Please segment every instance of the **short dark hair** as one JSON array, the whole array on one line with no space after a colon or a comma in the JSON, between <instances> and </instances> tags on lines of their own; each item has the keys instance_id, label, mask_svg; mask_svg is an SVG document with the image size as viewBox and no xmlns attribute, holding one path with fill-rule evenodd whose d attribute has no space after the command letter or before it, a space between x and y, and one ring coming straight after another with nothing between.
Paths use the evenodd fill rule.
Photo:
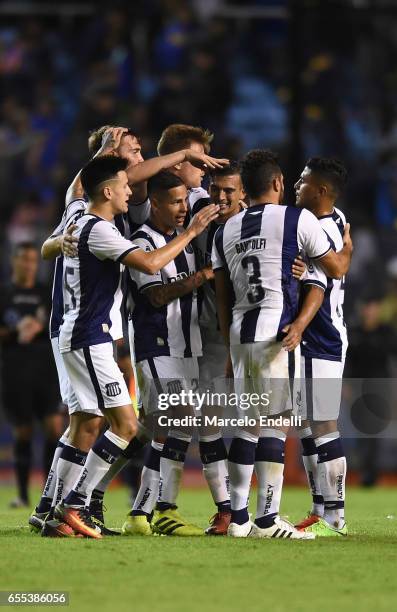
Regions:
<instances>
[{"instance_id":1,"label":"short dark hair","mask_svg":"<svg viewBox=\"0 0 397 612\"><path fill-rule=\"evenodd\" d=\"M80 175L82 185L85 192L90 199L94 198L97 192L98 184L115 177L119 171L127 170L128 162L126 159L110 155L97 157L88 162L83 168Z\"/></svg>"},{"instance_id":2,"label":"short dark hair","mask_svg":"<svg viewBox=\"0 0 397 612\"><path fill-rule=\"evenodd\" d=\"M21 251L29 250L33 250L38 251L38 247L34 242L30 241L24 241L18 243L14 245L12 253L13 257L15 257L20 254Z\"/></svg>"},{"instance_id":3,"label":"short dark hair","mask_svg":"<svg viewBox=\"0 0 397 612\"><path fill-rule=\"evenodd\" d=\"M347 181L347 171L343 163L338 159L334 158L316 157L311 157L306 163L306 167L310 169L312 173L320 176L330 184L337 195L339 195L345 188Z\"/></svg>"},{"instance_id":4,"label":"short dark hair","mask_svg":"<svg viewBox=\"0 0 397 612\"><path fill-rule=\"evenodd\" d=\"M226 176L240 175L241 171L240 169L240 165L237 161L231 160L228 165L219 168L215 168L210 171L210 177L212 181L215 177Z\"/></svg>"},{"instance_id":5,"label":"short dark hair","mask_svg":"<svg viewBox=\"0 0 397 612\"><path fill-rule=\"evenodd\" d=\"M184 182L176 175L169 171L162 171L148 179L147 184L147 191L149 198L165 192L171 189L176 187L183 186Z\"/></svg>"},{"instance_id":6,"label":"short dark hair","mask_svg":"<svg viewBox=\"0 0 397 612\"><path fill-rule=\"evenodd\" d=\"M90 132L88 140L88 144L89 154L94 155L98 152L102 145L102 139L105 132L109 129L116 127L111 125L104 125ZM132 129L129 127L127 132L124 132L123 136L130 135L134 137L139 141L138 137Z\"/></svg>"},{"instance_id":7,"label":"short dark hair","mask_svg":"<svg viewBox=\"0 0 397 612\"><path fill-rule=\"evenodd\" d=\"M247 153L240 163L240 167L241 177L244 189L248 196L252 198L257 198L263 193L268 191L275 176L280 176L282 172L279 164L277 155L270 150L258 149L254 149Z\"/></svg>"},{"instance_id":8,"label":"short dark hair","mask_svg":"<svg viewBox=\"0 0 397 612\"><path fill-rule=\"evenodd\" d=\"M157 146L158 155L166 155L184 149L189 148L193 142L196 142L203 145L204 151L208 154L210 150L210 144L213 139L213 134L208 130L200 127L182 124L172 124L163 130Z\"/></svg>"}]
</instances>

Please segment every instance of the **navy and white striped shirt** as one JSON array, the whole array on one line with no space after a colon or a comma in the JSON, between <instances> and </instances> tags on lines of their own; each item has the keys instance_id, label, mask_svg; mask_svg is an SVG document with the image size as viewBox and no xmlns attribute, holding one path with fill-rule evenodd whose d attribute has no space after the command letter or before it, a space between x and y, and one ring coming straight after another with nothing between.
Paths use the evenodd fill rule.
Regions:
<instances>
[{"instance_id":1,"label":"navy and white striped shirt","mask_svg":"<svg viewBox=\"0 0 397 612\"><path fill-rule=\"evenodd\" d=\"M123 267L120 262L128 253L140 247L122 237L115 224L93 214L85 214L76 221L77 228L74 234L78 239L78 257L72 258L64 257L63 291L64 305L63 322L60 329L59 343L60 353L110 341L122 337L122 324L120 308L122 299L121 276Z\"/></svg>"},{"instance_id":2,"label":"navy and white striped shirt","mask_svg":"<svg viewBox=\"0 0 397 612\"><path fill-rule=\"evenodd\" d=\"M269 204L260 204L251 207L228 220L225 225L220 227L215 235L212 260L214 270L224 268L228 270L234 293L233 319L230 331L230 341L232 345L261 341L282 340L282 328L296 318L298 311L298 282L292 276L293 261L302 250L309 258L320 258L328 252L331 247L327 237L315 216L307 210L288 206Z\"/></svg>"},{"instance_id":3,"label":"navy and white striped shirt","mask_svg":"<svg viewBox=\"0 0 397 612\"><path fill-rule=\"evenodd\" d=\"M52 305L49 326L50 338L54 338L59 336L59 329L62 322L64 309L63 296L63 255L59 255L55 261L52 291ZM57 237L64 233L75 221L85 213L87 206L87 202L83 199L77 199L70 202L65 208L61 221L50 237L52 238Z\"/></svg>"},{"instance_id":4,"label":"navy and white striped shirt","mask_svg":"<svg viewBox=\"0 0 397 612\"><path fill-rule=\"evenodd\" d=\"M179 255L156 274L152 275L145 274L130 268L133 308L131 316L135 337L135 350L137 362L152 357L160 356L189 357L201 355L201 338L198 323L197 290L191 293L181 297L164 306L157 308L152 306L144 291L153 286L171 283L188 277L196 272L195 256L192 245L188 245ZM164 246L176 236L179 230L175 231L172 235L164 234L147 221L130 239L144 251L151 251Z\"/></svg>"},{"instance_id":5,"label":"navy and white striped shirt","mask_svg":"<svg viewBox=\"0 0 397 612\"><path fill-rule=\"evenodd\" d=\"M199 313L199 318L200 326L214 330L218 330L219 328L217 317L215 286L215 281L211 280L203 285L199 291L200 302ZM196 252L198 270L205 266L211 265L211 258L215 234L220 225L217 221L212 221L203 232L202 232L195 238L194 245ZM210 202L209 198L202 198L195 203L192 212L192 217ZM239 210L243 210L242 205Z\"/></svg>"},{"instance_id":6,"label":"navy and white striped shirt","mask_svg":"<svg viewBox=\"0 0 397 612\"><path fill-rule=\"evenodd\" d=\"M327 277L318 264L312 263L308 268L303 284L315 284L321 286L325 291L322 305L302 336L301 353L306 357L335 361L344 361L348 344L346 327L344 322L343 309L345 279L332 279ZM344 214L335 207L333 213L319 218L319 222L326 233L333 249L337 252L343 249L343 235L346 222Z\"/></svg>"}]
</instances>

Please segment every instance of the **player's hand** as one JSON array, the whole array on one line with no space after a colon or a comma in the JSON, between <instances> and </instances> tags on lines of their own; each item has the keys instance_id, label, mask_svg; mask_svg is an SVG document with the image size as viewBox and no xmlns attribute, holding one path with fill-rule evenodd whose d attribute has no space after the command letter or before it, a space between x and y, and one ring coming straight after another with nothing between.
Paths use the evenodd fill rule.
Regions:
<instances>
[{"instance_id":1,"label":"player's hand","mask_svg":"<svg viewBox=\"0 0 397 612\"><path fill-rule=\"evenodd\" d=\"M242 209L247 209L248 207L247 203L243 200L239 200L239 204Z\"/></svg>"},{"instance_id":2,"label":"player's hand","mask_svg":"<svg viewBox=\"0 0 397 612\"><path fill-rule=\"evenodd\" d=\"M117 155L117 151L120 145L121 139L124 134L129 130L123 127L112 127L105 131L102 137L102 143L100 149L95 156L96 157L104 155Z\"/></svg>"},{"instance_id":3,"label":"player's hand","mask_svg":"<svg viewBox=\"0 0 397 612\"><path fill-rule=\"evenodd\" d=\"M292 273L294 278L298 280L302 280L306 272L307 268L307 267L301 256L296 257L292 266Z\"/></svg>"},{"instance_id":4,"label":"player's hand","mask_svg":"<svg viewBox=\"0 0 397 612\"><path fill-rule=\"evenodd\" d=\"M291 351L295 349L301 342L302 336L303 331L300 325L295 322L287 325L281 330L287 334L283 340L282 345L286 351Z\"/></svg>"},{"instance_id":5,"label":"player's hand","mask_svg":"<svg viewBox=\"0 0 397 612\"><path fill-rule=\"evenodd\" d=\"M215 277L211 264L209 264L201 269L200 271L203 273L206 280L207 281L213 280Z\"/></svg>"},{"instance_id":6,"label":"player's hand","mask_svg":"<svg viewBox=\"0 0 397 612\"><path fill-rule=\"evenodd\" d=\"M344 230L343 240L343 244L351 253L353 250L353 245L352 240L350 234L350 223L346 223Z\"/></svg>"},{"instance_id":7,"label":"player's hand","mask_svg":"<svg viewBox=\"0 0 397 612\"><path fill-rule=\"evenodd\" d=\"M72 258L77 257L78 252L77 248L78 238L72 234L77 227L75 223L68 228L66 232L61 238L61 250L64 256Z\"/></svg>"},{"instance_id":8,"label":"player's hand","mask_svg":"<svg viewBox=\"0 0 397 612\"><path fill-rule=\"evenodd\" d=\"M229 159L220 158L220 159L212 157L204 153L197 152L190 149L185 149L185 160L200 168L211 168L209 169L221 168L230 164Z\"/></svg>"},{"instance_id":9,"label":"player's hand","mask_svg":"<svg viewBox=\"0 0 397 612\"><path fill-rule=\"evenodd\" d=\"M187 229L193 234L193 237L195 237L202 233L205 229L212 221L218 217L219 206L214 204L210 204L202 209L197 213L193 217Z\"/></svg>"}]
</instances>

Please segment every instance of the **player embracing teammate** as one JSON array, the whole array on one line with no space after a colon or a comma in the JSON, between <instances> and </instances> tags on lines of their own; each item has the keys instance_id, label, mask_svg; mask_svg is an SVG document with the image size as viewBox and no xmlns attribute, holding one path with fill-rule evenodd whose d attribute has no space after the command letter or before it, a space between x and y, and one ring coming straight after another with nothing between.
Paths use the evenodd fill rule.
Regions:
<instances>
[{"instance_id":1,"label":"player embracing teammate","mask_svg":"<svg viewBox=\"0 0 397 612\"><path fill-rule=\"evenodd\" d=\"M156 176L147 185L152 200L141 200L150 217L130 242L119 233L114 220L116 215L126 215L131 191L128 163L119 157L102 156L86 165L79 178L90 202L82 201L66 228L72 226L73 238L66 233L63 242L77 246L77 258L71 246L70 257L65 258L62 284L65 305L59 344L70 384L69 403L92 417L104 414L110 427L75 461L74 480L54 514L70 531L96 538L108 532L93 522L89 499L102 480L109 484L110 465L122 465L138 428L123 378L113 357L114 330L121 329L121 263L130 267L135 286L135 336L146 413L149 415L157 400L153 397L153 383L176 380L188 390L199 380L209 385L212 379L233 374L238 393L275 389L268 416L289 415L298 395L308 420L301 434L304 460L315 503L308 518L295 527L278 515L283 483L284 447L289 428L240 428L235 434L228 456L219 427L199 431L201 461L217 510L206 533L239 537L310 539L315 535L344 535L344 483L347 468L335 422L339 412L340 388L347 342L343 325L343 276L350 266L351 244L342 213L333 207L346 176L334 160L310 160L296 186L298 208L283 205L283 177L276 156L261 150L250 152L239 165L207 157L211 135L200 128L176 124L166 129L159 142L159 152L169 161L154 163L142 180L166 168L170 171ZM155 432L143 475L141 493L123 529L125 533L151 534L149 524L155 502L160 502L152 526L159 534L199 535L204 532L180 518L175 503L191 433L172 429L164 439ZM253 468L258 478L258 513L253 524L246 511ZM328 409L314 381L321 378L335 378L338 386ZM306 270L299 304L298 283L292 272L297 255L304 255ZM209 194L201 186L205 164L216 169L211 173ZM181 361L182 371L166 365L163 372L161 358ZM302 369L305 393L300 391L299 370ZM319 338L328 333L325 347L319 347ZM202 308L199 316L197 291L201 291ZM193 218L188 230L181 229L188 218ZM139 192L139 198L147 198L147 187ZM204 349L201 357L199 319ZM69 431L60 442L67 445ZM210 264L211 252L216 284ZM249 209L243 200L248 194Z\"/></svg>"},{"instance_id":2,"label":"player embracing teammate","mask_svg":"<svg viewBox=\"0 0 397 612\"><path fill-rule=\"evenodd\" d=\"M288 416L294 408L295 395L299 390L298 381L300 365L299 346L303 333L315 316L322 304L324 284L308 283L300 305L298 299L298 283L293 278L292 267L297 256L303 252L308 259L316 261L330 278L341 278L348 270L351 254L351 246L347 227L344 231L344 244L337 255L316 217L307 210L283 205L283 176L275 155L268 151L257 150L249 152L242 161L242 179L244 188L250 199L250 207L232 218L215 235L212 259L215 275L219 322L225 341L230 347L236 389L240 393L272 393L271 405L267 410L250 407L248 425L237 429L229 451L229 470L232 514L228 535L237 537L312 539L315 533L296 528L278 515L283 481L284 449L288 428L260 428L261 416ZM258 501L255 521L251 522L248 512L248 499L254 466L258 480Z\"/></svg>"}]
</instances>

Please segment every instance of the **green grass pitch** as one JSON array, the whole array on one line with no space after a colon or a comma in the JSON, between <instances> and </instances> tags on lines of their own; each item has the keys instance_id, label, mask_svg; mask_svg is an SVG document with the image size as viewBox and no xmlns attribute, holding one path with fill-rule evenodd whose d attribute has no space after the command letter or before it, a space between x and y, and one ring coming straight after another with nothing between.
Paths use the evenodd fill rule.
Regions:
<instances>
[{"instance_id":1,"label":"green grass pitch","mask_svg":"<svg viewBox=\"0 0 397 612\"><path fill-rule=\"evenodd\" d=\"M370 611L393 610L397 609L397 491L390 489L348 490L347 515L350 534L347 538L325 539L305 542L198 537L194 538L161 537L133 538L119 537L100 540L45 539L29 532L26 526L27 512L22 510L8 510L7 504L14 492L8 488L0 488L0 590L37 591L65 590L70 592L70 610L78 611L195 612L251 611L334 612L342 610ZM204 490L182 490L179 501L181 513L204 528L212 509L208 492ZM304 489L289 488L284 491L282 510L292 521L302 518L308 506L309 497ZM124 489L109 491L106 497L108 526L120 526L127 510L127 495ZM250 503L254 509L254 495Z\"/></svg>"}]
</instances>

